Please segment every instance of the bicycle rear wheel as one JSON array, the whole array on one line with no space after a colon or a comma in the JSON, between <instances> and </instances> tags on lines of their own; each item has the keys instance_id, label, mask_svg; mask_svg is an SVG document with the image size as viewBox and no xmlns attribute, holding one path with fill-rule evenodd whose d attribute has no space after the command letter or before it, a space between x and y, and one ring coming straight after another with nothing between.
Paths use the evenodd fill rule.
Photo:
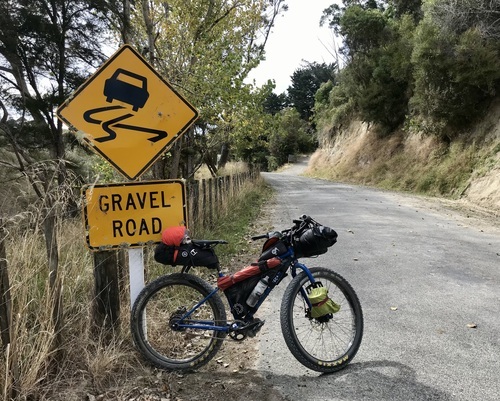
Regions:
<instances>
[{"instance_id":1,"label":"bicycle rear wheel","mask_svg":"<svg viewBox=\"0 0 500 401\"><path fill-rule=\"evenodd\" d=\"M344 368L354 357L361 343L363 331L363 319L361 305L355 292L347 281L340 275L326 268L316 267L309 269L316 281L321 283L328 291L328 297L341 307L338 312L318 318L310 317L307 304L302 294L305 294L306 288L311 284L307 275L303 272L297 275L290 283L286 289L281 303L281 326L285 341L288 347L297 360L305 366L315 371L330 373Z\"/></svg>"},{"instance_id":2,"label":"bicycle rear wheel","mask_svg":"<svg viewBox=\"0 0 500 401\"><path fill-rule=\"evenodd\" d=\"M131 315L131 330L134 342L142 356L159 368L170 370L193 370L207 363L219 350L227 333L222 331L176 327L176 321L200 302L213 290L211 286L199 277L184 273L179 273L160 277L146 286L141 292L134 303ZM213 325L226 326L226 315L223 303L219 295L215 294L191 314L190 319Z\"/></svg>"}]
</instances>

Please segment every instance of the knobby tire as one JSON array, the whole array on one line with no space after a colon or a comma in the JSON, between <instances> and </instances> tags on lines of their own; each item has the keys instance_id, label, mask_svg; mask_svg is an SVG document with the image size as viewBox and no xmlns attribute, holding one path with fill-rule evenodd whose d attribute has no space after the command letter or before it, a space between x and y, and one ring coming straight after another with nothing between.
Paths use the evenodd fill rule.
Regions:
<instances>
[{"instance_id":1,"label":"knobby tire","mask_svg":"<svg viewBox=\"0 0 500 401\"><path fill-rule=\"evenodd\" d=\"M290 283L286 289L282 300L280 316L282 332L287 346L296 359L305 366L318 372L331 373L344 368L354 357L360 346L363 333L363 319L361 306L358 298L352 287L343 277L329 269L320 267L310 268L310 270L316 281L322 283L328 290L328 297L341 306L337 313L333 313L329 319L320 320L306 316L307 305L301 294L300 288L305 289L310 283L308 276L303 272L299 273Z\"/></svg>"},{"instance_id":2,"label":"knobby tire","mask_svg":"<svg viewBox=\"0 0 500 401\"><path fill-rule=\"evenodd\" d=\"M222 331L217 331L185 328L177 329L170 327L176 318L188 311L209 294L213 289L207 282L196 276L185 273L178 273L160 277L146 286L140 293L134 303L131 314L131 330L134 342L141 355L155 366L159 368L168 370L185 371L194 370L206 364L219 350L227 333ZM219 294L215 294L200 307L190 318L205 321L222 326L226 325L226 312Z\"/></svg>"}]
</instances>

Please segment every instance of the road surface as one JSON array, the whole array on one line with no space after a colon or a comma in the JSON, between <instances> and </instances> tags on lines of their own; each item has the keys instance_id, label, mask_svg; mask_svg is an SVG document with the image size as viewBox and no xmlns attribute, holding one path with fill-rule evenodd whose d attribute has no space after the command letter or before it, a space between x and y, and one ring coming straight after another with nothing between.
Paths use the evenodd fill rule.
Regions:
<instances>
[{"instance_id":1,"label":"road surface","mask_svg":"<svg viewBox=\"0 0 500 401\"><path fill-rule=\"evenodd\" d=\"M296 175L304 167L300 163L281 173L265 173L264 178L277 190L277 201L270 220L277 230L289 227L292 219L306 213L321 223L333 227L339 234L338 242L326 254L314 259L302 259L309 266L328 266L344 276L357 292L363 308L365 323L364 339L357 355L346 370L330 375L322 375L306 369L295 360L284 344L279 323L280 301L288 278L272 293L257 316L265 318L266 323L258 337L260 357L256 367L265 378L288 399L313 401L326 400L467 400L500 401L500 230L493 225L465 217L426 199L356 186L312 179Z\"/></svg>"}]
</instances>

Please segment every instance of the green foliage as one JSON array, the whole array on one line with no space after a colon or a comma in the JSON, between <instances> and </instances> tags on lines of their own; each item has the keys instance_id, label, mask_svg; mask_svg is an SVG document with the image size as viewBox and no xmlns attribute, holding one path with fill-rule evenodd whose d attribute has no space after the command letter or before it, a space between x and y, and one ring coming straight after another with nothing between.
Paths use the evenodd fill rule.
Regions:
<instances>
[{"instance_id":1,"label":"green foliage","mask_svg":"<svg viewBox=\"0 0 500 401\"><path fill-rule=\"evenodd\" d=\"M241 107L232 114L234 118L230 135L232 145L232 149L235 157L252 165L259 166L262 170L267 170L268 142L269 134L274 131L275 127L276 121L272 114L264 112L263 105L266 99L269 99L274 87L270 82L268 85L254 91L251 97L244 107Z\"/></svg>"},{"instance_id":2,"label":"green foliage","mask_svg":"<svg viewBox=\"0 0 500 401\"><path fill-rule=\"evenodd\" d=\"M312 132L310 124L302 118L298 110L292 107L282 108L286 101L283 95L277 96L272 91L274 87L270 82L268 85L256 90L252 94L253 101L247 103L246 107L240 108L236 116L231 136L233 151L237 157L253 165L257 165L262 169L275 169L287 162L288 156L313 151L316 146L316 140Z\"/></svg>"},{"instance_id":3,"label":"green foliage","mask_svg":"<svg viewBox=\"0 0 500 401\"><path fill-rule=\"evenodd\" d=\"M394 0L383 6L364 1L344 0L342 8L336 4L325 10L322 21L327 21L344 39L343 53L348 60L338 79L337 87L322 89L316 96L316 122L321 132L332 132L344 122L343 116L355 113L364 121L375 123L382 128L382 132L391 133L404 123L409 128L439 135L449 140L477 119L500 88L500 57L498 13L500 13L500 3L486 0L434 0L425 2L422 9L420 0ZM326 100L325 92L329 92L329 104Z\"/></svg>"},{"instance_id":4,"label":"green foliage","mask_svg":"<svg viewBox=\"0 0 500 401\"><path fill-rule=\"evenodd\" d=\"M422 0L393 0L389 2L394 9L394 13L395 17L399 18L405 15L409 15L416 21L420 20L423 14L421 8L422 4Z\"/></svg>"},{"instance_id":5,"label":"green foliage","mask_svg":"<svg viewBox=\"0 0 500 401\"><path fill-rule=\"evenodd\" d=\"M358 54L368 52L377 47L384 41L385 33L385 29L388 21L386 15L379 10L370 8L366 9L354 4L353 6L346 8L339 21L340 27L340 33L345 39L346 50L343 51L353 57Z\"/></svg>"},{"instance_id":6,"label":"green foliage","mask_svg":"<svg viewBox=\"0 0 500 401\"><path fill-rule=\"evenodd\" d=\"M413 27L410 18L404 18L399 22L391 21L386 27L390 31L391 39L383 46L373 51L370 58L367 62L371 71L371 77L358 92L357 102L362 118L366 121L374 122L389 130L393 130L403 122L408 112L407 106L409 97L409 88L412 68L410 61L412 47L411 43L412 35L407 33Z\"/></svg>"},{"instance_id":7,"label":"green foliage","mask_svg":"<svg viewBox=\"0 0 500 401\"><path fill-rule=\"evenodd\" d=\"M335 86L331 83L326 84L320 88L316 95L315 112L315 121L318 127L318 138L321 143L327 144L332 139L330 135L332 127L340 127L347 123L353 117L355 110L355 106L353 98L349 96L348 90L348 86L343 83L346 72L344 69L338 76L339 83Z\"/></svg>"},{"instance_id":8,"label":"green foliage","mask_svg":"<svg viewBox=\"0 0 500 401\"><path fill-rule=\"evenodd\" d=\"M450 133L470 124L482 113L486 102L493 97L500 81L500 53L497 43L485 40L477 29L472 28L458 35L449 32L445 32L432 22L424 20L419 26L416 32L416 39L412 59L414 65L415 87L411 104L421 128L427 120L433 122L431 132L445 135L450 138Z\"/></svg>"},{"instance_id":9,"label":"green foliage","mask_svg":"<svg viewBox=\"0 0 500 401\"><path fill-rule=\"evenodd\" d=\"M391 131L403 122L408 112L408 99L410 95L411 74L412 68L410 61L414 23L411 18L406 16L397 21L390 19L382 11L375 9L366 10L358 6L350 16L347 9L345 14L350 18L340 18L342 32L346 32L356 37L351 39L349 48L345 49L351 57L351 61L343 70L338 79L338 87L330 98L331 113L325 112L324 99L317 98L316 109L323 114L316 121L321 124L320 128L327 126L335 126L343 123L345 118L354 108L364 121L377 123L387 131ZM369 35L367 31L370 27L375 32ZM329 114L332 119L329 123L326 118ZM365 35L370 36L369 40Z\"/></svg>"},{"instance_id":10,"label":"green foliage","mask_svg":"<svg viewBox=\"0 0 500 401\"><path fill-rule=\"evenodd\" d=\"M307 123L301 118L299 112L295 109L289 108L284 110L279 114L279 118L275 129L269 135L269 169L275 169L288 162L288 155L295 155L302 152L306 153L312 151L315 146L315 141L308 131L309 127Z\"/></svg>"},{"instance_id":11,"label":"green foliage","mask_svg":"<svg viewBox=\"0 0 500 401\"><path fill-rule=\"evenodd\" d=\"M322 84L329 81L334 81L334 71L337 65L333 64L328 65L324 63L320 64L316 63L308 63L305 67L300 68L296 70L291 77L292 84L288 89L288 97L290 105L294 107L299 112L302 119L308 122L313 115L313 111L315 99L315 94Z\"/></svg>"},{"instance_id":12,"label":"green foliage","mask_svg":"<svg viewBox=\"0 0 500 401\"><path fill-rule=\"evenodd\" d=\"M273 92L268 95L268 96L263 103L263 108L264 112L273 115L277 114L279 112L289 105L289 100L285 93L278 95Z\"/></svg>"},{"instance_id":13,"label":"green foliage","mask_svg":"<svg viewBox=\"0 0 500 401\"><path fill-rule=\"evenodd\" d=\"M136 7L132 20L136 31L132 42L139 48L144 47L145 36L149 39L147 50L152 63L201 113L196 128L201 134L191 139L189 146L196 140L202 157L213 159L223 144L229 144L230 150L236 150L237 156L254 163L259 159L243 149L248 144L247 137L251 140L256 138L254 131L263 129L256 114L255 95L262 102L252 85L246 84L245 80L250 70L256 67L263 58L265 42L274 19L285 7L282 0L265 1L243 0L221 0L199 1L171 0L167 4L161 0L149 1L151 26L148 26L142 7ZM243 133L243 127L250 127L251 132ZM258 140L249 149L259 148ZM202 135L208 140L199 141Z\"/></svg>"}]
</instances>

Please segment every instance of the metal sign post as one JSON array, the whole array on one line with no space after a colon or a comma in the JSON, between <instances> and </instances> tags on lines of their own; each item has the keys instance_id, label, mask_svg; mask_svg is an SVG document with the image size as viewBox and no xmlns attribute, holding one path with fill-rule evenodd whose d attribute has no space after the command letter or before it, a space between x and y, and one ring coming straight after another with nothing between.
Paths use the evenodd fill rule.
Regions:
<instances>
[{"instance_id":1,"label":"metal sign post","mask_svg":"<svg viewBox=\"0 0 500 401\"><path fill-rule=\"evenodd\" d=\"M131 309L137 297L141 291L144 287L144 267L143 248L134 248L128 249L129 263L129 277L130 295Z\"/></svg>"}]
</instances>

